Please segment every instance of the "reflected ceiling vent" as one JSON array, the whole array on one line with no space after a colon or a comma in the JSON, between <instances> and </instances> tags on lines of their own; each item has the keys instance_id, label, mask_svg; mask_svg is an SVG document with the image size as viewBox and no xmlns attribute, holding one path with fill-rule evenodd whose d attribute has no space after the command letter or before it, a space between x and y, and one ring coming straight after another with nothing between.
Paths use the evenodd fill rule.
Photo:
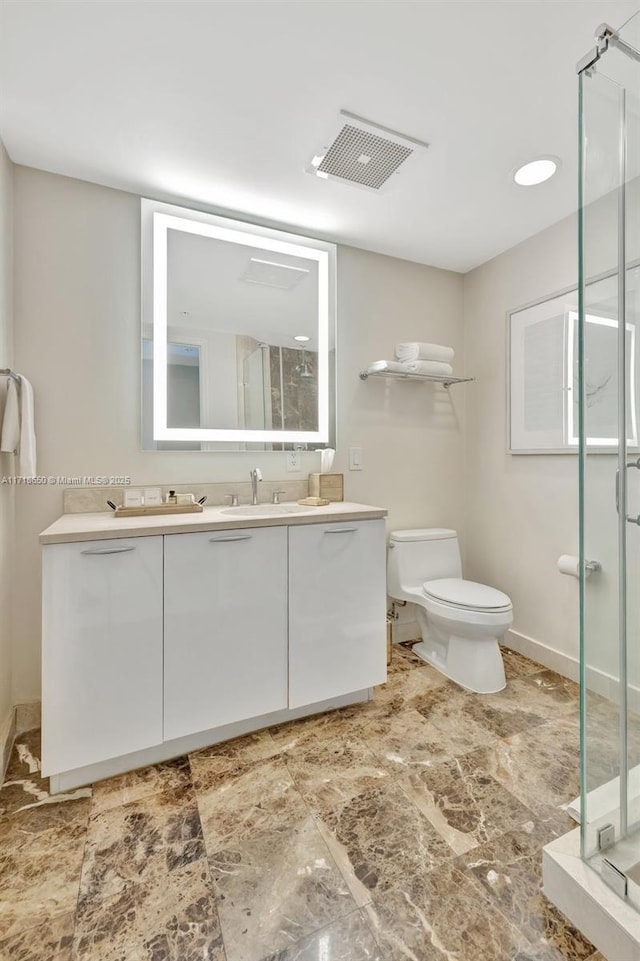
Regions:
<instances>
[{"instance_id":1,"label":"reflected ceiling vent","mask_svg":"<svg viewBox=\"0 0 640 961\"><path fill-rule=\"evenodd\" d=\"M277 288L289 290L298 286L305 277L309 274L309 270L295 266L252 257L239 279L245 282L264 285Z\"/></svg>"},{"instance_id":2,"label":"reflected ceiling vent","mask_svg":"<svg viewBox=\"0 0 640 961\"><path fill-rule=\"evenodd\" d=\"M340 114L338 128L334 136L312 159L306 171L324 179L335 179L376 191L380 190L387 182L413 155L426 149L429 144L369 121L343 110Z\"/></svg>"}]
</instances>

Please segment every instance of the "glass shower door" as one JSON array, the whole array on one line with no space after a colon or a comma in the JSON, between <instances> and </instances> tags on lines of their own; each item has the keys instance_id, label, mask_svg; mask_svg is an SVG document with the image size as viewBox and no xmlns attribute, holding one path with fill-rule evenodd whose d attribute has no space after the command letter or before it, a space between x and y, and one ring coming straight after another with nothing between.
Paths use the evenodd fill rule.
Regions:
<instances>
[{"instance_id":1,"label":"glass shower door","mask_svg":"<svg viewBox=\"0 0 640 961\"><path fill-rule=\"evenodd\" d=\"M580 165L578 378L579 382L581 594L581 826L582 854L612 887L640 909L640 582L640 439L638 435L640 347L640 56L640 14L614 35L605 38L596 60L580 72ZM599 561L601 570L590 574L588 561Z\"/></svg>"}]
</instances>

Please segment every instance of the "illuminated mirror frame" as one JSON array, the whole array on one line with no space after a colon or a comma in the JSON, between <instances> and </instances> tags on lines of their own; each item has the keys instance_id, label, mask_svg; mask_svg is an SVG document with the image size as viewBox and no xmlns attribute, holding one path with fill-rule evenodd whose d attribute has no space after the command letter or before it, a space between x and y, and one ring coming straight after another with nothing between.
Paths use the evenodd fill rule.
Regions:
<instances>
[{"instance_id":1,"label":"illuminated mirror frame","mask_svg":"<svg viewBox=\"0 0 640 961\"><path fill-rule=\"evenodd\" d=\"M143 330L152 330L153 354L153 441L234 442L328 444L330 440L329 405L329 350L335 343L336 293L336 248L333 244L277 230L142 198L142 312ZM167 351L168 336L167 295L168 284L167 241L171 229L317 262L318 290L318 431L201 428L170 428L167 424Z\"/></svg>"}]
</instances>

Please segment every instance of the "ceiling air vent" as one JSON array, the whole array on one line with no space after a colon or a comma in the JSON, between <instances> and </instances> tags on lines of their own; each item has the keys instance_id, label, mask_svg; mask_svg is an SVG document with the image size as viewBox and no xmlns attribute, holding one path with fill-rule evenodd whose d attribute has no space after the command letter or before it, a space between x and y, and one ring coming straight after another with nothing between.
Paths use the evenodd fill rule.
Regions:
<instances>
[{"instance_id":1,"label":"ceiling air vent","mask_svg":"<svg viewBox=\"0 0 640 961\"><path fill-rule=\"evenodd\" d=\"M324 179L332 178L377 191L381 189L387 182L414 153L428 148L428 144L369 121L345 111L340 111L340 121L336 135L313 158L306 171Z\"/></svg>"},{"instance_id":2,"label":"ceiling air vent","mask_svg":"<svg viewBox=\"0 0 640 961\"><path fill-rule=\"evenodd\" d=\"M252 257L244 269L239 279L248 283L257 284L289 290L297 287L310 271L307 269L288 264Z\"/></svg>"}]
</instances>

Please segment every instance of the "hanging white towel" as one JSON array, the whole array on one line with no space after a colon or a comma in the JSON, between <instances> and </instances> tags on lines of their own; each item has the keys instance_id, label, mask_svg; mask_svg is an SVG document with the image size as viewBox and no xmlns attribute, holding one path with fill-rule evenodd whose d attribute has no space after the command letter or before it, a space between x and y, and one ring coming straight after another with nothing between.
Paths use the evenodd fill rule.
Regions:
<instances>
[{"instance_id":1,"label":"hanging white towel","mask_svg":"<svg viewBox=\"0 0 640 961\"><path fill-rule=\"evenodd\" d=\"M18 452L18 465L20 475L29 477L36 476L36 441L34 421L34 398L32 385L24 376L20 375L20 438Z\"/></svg>"},{"instance_id":2,"label":"hanging white towel","mask_svg":"<svg viewBox=\"0 0 640 961\"><path fill-rule=\"evenodd\" d=\"M408 372L421 374L440 375L445 376L454 373L451 364L433 361L414 360L416 361L403 362L402 367Z\"/></svg>"},{"instance_id":3,"label":"hanging white towel","mask_svg":"<svg viewBox=\"0 0 640 961\"><path fill-rule=\"evenodd\" d=\"M7 379L5 406L0 437L0 452L16 454L19 446L20 425L19 402L17 384L12 376Z\"/></svg>"},{"instance_id":4,"label":"hanging white towel","mask_svg":"<svg viewBox=\"0 0 640 961\"><path fill-rule=\"evenodd\" d=\"M36 440L34 426L34 402L32 385L25 377L20 375L18 396L18 385L13 378L9 378L0 439L0 451L5 452L16 453L18 460L17 467L20 476L31 477L36 474Z\"/></svg>"},{"instance_id":5,"label":"hanging white towel","mask_svg":"<svg viewBox=\"0 0 640 961\"><path fill-rule=\"evenodd\" d=\"M429 343L411 342L406 343L397 343L395 350L396 358L402 362L418 360L433 361L448 363L452 363L454 356L454 351L451 347Z\"/></svg>"}]
</instances>

